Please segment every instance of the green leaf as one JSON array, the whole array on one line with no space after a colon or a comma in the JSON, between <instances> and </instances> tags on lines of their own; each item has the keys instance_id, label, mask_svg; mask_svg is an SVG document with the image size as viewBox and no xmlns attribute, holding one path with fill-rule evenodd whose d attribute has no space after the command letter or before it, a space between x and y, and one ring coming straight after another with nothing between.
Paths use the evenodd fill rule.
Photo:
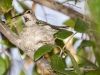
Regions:
<instances>
[{"instance_id":1,"label":"green leaf","mask_svg":"<svg viewBox=\"0 0 100 75\"><path fill-rule=\"evenodd\" d=\"M0 17L3 13L1 7L0 9Z\"/></svg>"},{"instance_id":2,"label":"green leaf","mask_svg":"<svg viewBox=\"0 0 100 75\"><path fill-rule=\"evenodd\" d=\"M46 53L51 51L54 47L54 45L45 45L41 47L35 52L34 57L35 61L39 59L41 57Z\"/></svg>"},{"instance_id":3,"label":"green leaf","mask_svg":"<svg viewBox=\"0 0 100 75\"><path fill-rule=\"evenodd\" d=\"M77 51L77 55L80 55L85 58L87 58L88 54L86 50L84 50L83 46L81 49L80 47ZM80 57L78 56L78 63L82 63L85 61ZM86 63L84 63L84 64L88 64Z\"/></svg>"},{"instance_id":4,"label":"green leaf","mask_svg":"<svg viewBox=\"0 0 100 75\"><path fill-rule=\"evenodd\" d=\"M58 56L60 55L55 54L57 55L53 55L51 58L51 65L52 69L60 73L62 73L62 75L64 74L69 75L77 75L73 72L65 70L66 66L65 62L63 61L61 57Z\"/></svg>"},{"instance_id":5,"label":"green leaf","mask_svg":"<svg viewBox=\"0 0 100 75\"><path fill-rule=\"evenodd\" d=\"M84 62L79 64L78 65L78 66L84 68L82 67L86 67L90 65L89 63Z\"/></svg>"},{"instance_id":6,"label":"green leaf","mask_svg":"<svg viewBox=\"0 0 100 75\"><path fill-rule=\"evenodd\" d=\"M10 11L6 13L5 12L4 16L6 20L7 24L11 24L12 21L11 16L12 18L11 11Z\"/></svg>"},{"instance_id":7,"label":"green leaf","mask_svg":"<svg viewBox=\"0 0 100 75\"><path fill-rule=\"evenodd\" d=\"M5 62L7 70L10 66L10 60L8 56L6 54Z\"/></svg>"},{"instance_id":8,"label":"green leaf","mask_svg":"<svg viewBox=\"0 0 100 75\"><path fill-rule=\"evenodd\" d=\"M12 11L14 10L10 11L4 14L4 16L6 20L8 26L13 32L18 33L16 32L20 29L16 27L18 27L18 25L17 25L19 21L18 21L16 18L17 22L15 26L13 22L14 22L14 18L13 20L11 19L12 17L11 13L13 12L14 14L15 12ZM20 24L20 26L21 26L21 25Z\"/></svg>"},{"instance_id":9,"label":"green leaf","mask_svg":"<svg viewBox=\"0 0 100 75\"><path fill-rule=\"evenodd\" d=\"M62 73L57 72L57 75L62 75Z\"/></svg>"},{"instance_id":10,"label":"green leaf","mask_svg":"<svg viewBox=\"0 0 100 75\"><path fill-rule=\"evenodd\" d=\"M23 22L21 18L21 21L19 16L17 19L16 17L17 22L18 20L16 28L18 34L19 33L23 30L24 26L25 27Z\"/></svg>"},{"instance_id":11,"label":"green leaf","mask_svg":"<svg viewBox=\"0 0 100 75\"><path fill-rule=\"evenodd\" d=\"M54 68L56 69L52 69L58 72L62 73L62 75L64 74L65 75L77 75L77 74L71 71L64 70L59 68Z\"/></svg>"},{"instance_id":12,"label":"green leaf","mask_svg":"<svg viewBox=\"0 0 100 75\"><path fill-rule=\"evenodd\" d=\"M64 42L62 40L58 39L55 40L56 45L61 47L61 49L64 45Z\"/></svg>"},{"instance_id":13,"label":"green leaf","mask_svg":"<svg viewBox=\"0 0 100 75\"><path fill-rule=\"evenodd\" d=\"M84 75L100 75L100 69L95 70L91 71L90 71Z\"/></svg>"},{"instance_id":14,"label":"green leaf","mask_svg":"<svg viewBox=\"0 0 100 75\"><path fill-rule=\"evenodd\" d=\"M71 53L70 53L67 49L66 52L71 59L73 66L76 71L78 75L81 75L82 74L80 69L76 61Z\"/></svg>"},{"instance_id":15,"label":"green leaf","mask_svg":"<svg viewBox=\"0 0 100 75\"><path fill-rule=\"evenodd\" d=\"M53 55L51 58L51 64L52 68L58 68L62 69L66 68L66 65L62 59L59 55Z\"/></svg>"},{"instance_id":16,"label":"green leaf","mask_svg":"<svg viewBox=\"0 0 100 75\"><path fill-rule=\"evenodd\" d=\"M5 60L5 66L6 70L3 74L3 75L7 75L8 72L10 67L10 60L8 56L6 55L4 62Z\"/></svg>"},{"instance_id":17,"label":"green leaf","mask_svg":"<svg viewBox=\"0 0 100 75\"><path fill-rule=\"evenodd\" d=\"M74 28L75 22L73 19L70 19L66 21L63 23L67 26L71 26L70 27Z\"/></svg>"},{"instance_id":18,"label":"green leaf","mask_svg":"<svg viewBox=\"0 0 100 75\"><path fill-rule=\"evenodd\" d=\"M6 69L6 67L4 59L0 56L0 75L3 75L5 73Z\"/></svg>"},{"instance_id":19,"label":"green leaf","mask_svg":"<svg viewBox=\"0 0 100 75\"><path fill-rule=\"evenodd\" d=\"M99 24L99 30L100 28L100 0L95 0L97 1L93 0L87 0L88 5L90 12L91 16L90 16L93 20L95 22L98 24Z\"/></svg>"},{"instance_id":20,"label":"green leaf","mask_svg":"<svg viewBox=\"0 0 100 75\"><path fill-rule=\"evenodd\" d=\"M83 59L84 62L85 60L85 64L86 63L92 67L96 69L98 69L98 66L97 66L93 63L87 59L79 55L77 55Z\"/></svg>"},{"instance_id":21,"label":"green leaf","mask_svg":"<svg viewBox=\"0 0 100 75\"><path fill-rule=\"evenodd\" d=\"M95 43L93 41L87 40L83 40L81 44L81 46L86 46L84 47L91 46L95 46Z\"/></svg>"},{"instance_id":22,"label":"green leaf","mask_svg":"<svg viewBox=\"0 0 100 75\"><path fill-rule=\"evenodd\" d=\"M12 1L14 0L0 0L0 8L1 8L3 12L7 12L11 9L12 5Z\"/></svg>"},{"instance_id":23,"label":"green leaf","mask_svg":"<svg viewBox=\"0 0 100 75\"><path fill-rule=\"evenodd\" d=\"M95 51L95 55L96 61L100 68L100 51L96 52L98 51Z\"/></svg>"},{"instance_id":24,"label":"green leaf","mask_svg":"<svg viewBox=\"0 0 100 75\"><path fill-rule=\"evenodd\" d=\"M2 44L6 46L6 48L9 48L14 47L16 46L12 44L7 38L3 37L2 41L0 41L0 44Z\"/></svg>"},{"instance_id":25,"label":"green leaf","mask_svg":"<svg viewBox=\"0 0 100 75\"><path fill-rule=\"evenodd\" d=\"M57 38L62 40L65 39L73 34L74 33L66 30L59 30L55 35Z\"/></svg>"},{"instance_id":26,"label":"green leaf","mask_svg":"<svg viewBox=\"0 0 100 75\"><path fill-rule=\"evenodd\" d=\"M25 11L26 10L30 8L26 5L25 5L23 1L20 1L18 0L18 2L22 7Z\"/></svg>"},{"instance_id":27,"label":"green leaf","mask_svg":"<svg viewBox=\"0 0 100 75\"><path fill-rule=\"evenodd\" d=\"M77 20L75 24L74 30L78 32L82 33L89 29L89 23L86 22L79 18L77 18Z\"/></svg>"}]
</instances>

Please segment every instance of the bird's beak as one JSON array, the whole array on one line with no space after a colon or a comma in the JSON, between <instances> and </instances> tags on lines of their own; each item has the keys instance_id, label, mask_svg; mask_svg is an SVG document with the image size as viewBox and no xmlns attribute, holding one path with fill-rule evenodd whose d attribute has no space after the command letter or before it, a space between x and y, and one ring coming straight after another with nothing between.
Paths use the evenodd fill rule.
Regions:
<instances>
[{"instance_id":1,"label":"bird's beak","mask_svg":"<svg viewBox=\"0 0 100 75\"><path fill-rule=\"evenodd\" d=\"M12 19L23 15L23 13L18 15L17 15L11 18Z\"/></svg>"}]
</instances>

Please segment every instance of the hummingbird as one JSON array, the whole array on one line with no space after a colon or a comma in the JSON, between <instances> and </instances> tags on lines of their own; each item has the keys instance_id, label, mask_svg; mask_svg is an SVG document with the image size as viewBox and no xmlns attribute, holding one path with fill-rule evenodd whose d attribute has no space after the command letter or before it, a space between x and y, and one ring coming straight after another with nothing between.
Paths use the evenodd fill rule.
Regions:
<instances>
[{"instance_id":1,"label":"hummingbird","mask_svg":"<svg viewBox=\"0 0 100 75\"><path fill-rule=\"evenodd\" d=\"M62 29L67 27L63 26L61 27L59 26L54 26L42 21L38 20L37 19L34 12L30 9L26 11L21 14L18 15L11 18L14 18L18 16L22 16L24 18L25 24L26 27L23 29L19 35L21 42L20 44L23 44L24 46L27 50L28 52L29 50L31 54L32 52L30 51L35 51L33 53L39 48L44 45L49 44L54 45L55 43L55 39L54 34L58 32L62 27Z\"/></svg>"},{"instance_id":2,"label":"hummingbird","mask_svg":"<svg viewBox=\"0 0 100 75\"><path fill-rule=\"evenodd\" d=\"M49 24L48 23L37 19L34 12L30 9L28 10L27 10L21 14L17 15L11 18L15 18L19 16L23 16L25 21L25 26L30 26L34 24L38 24L43 26L44 25L50 26L52 28L58 30L65 29L65 30L69 28L69 26L57 26Z\"/></svg>"},{"instance_id":3,"label":"hummingbird","mask_svg":"<svg viewBox=\"0 0 100 75\"><path fill-rule=\"evenodd\" d=\"M30 9L21 14L14 17L21 16L23 17L25 22L24 21L25 25L25 28L20 32L19 36L21 41L20 44L21 44L25 47L28 52L29 50L31 54L32 53L33 53L39 48L44 45L47 44L49 44L54 45L55 43L54 44L55 38L53 35L59 30L53 28L49 25L45 24L42 24L42 20L41 23L37 23L37 18L36 20L35 13L31 10ZM31 51L35 51L34 52L31 52ZM14 18L13 16L12 18Z\"/></svg>"}]
</instances>

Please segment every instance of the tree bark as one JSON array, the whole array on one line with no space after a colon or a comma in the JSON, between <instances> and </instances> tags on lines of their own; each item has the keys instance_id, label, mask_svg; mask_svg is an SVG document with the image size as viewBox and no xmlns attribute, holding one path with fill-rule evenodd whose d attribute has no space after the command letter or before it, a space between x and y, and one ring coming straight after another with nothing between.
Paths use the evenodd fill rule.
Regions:
<instances>
[{"instance_id":1,"label":"tree bark","mask_svg":"<svg viewBox=\"0 0 100 75\"><path fill-rule=\"evenodd\" d=\"M20 44L21 41L18 35L17 35L9 29L9 27L4 23L0 20L0 32L13 44L18 47L28 55L29 57L33 59L34 50L33 52L31 52L26 50L26 46L25 48L22 44ZM46 69L52 73L52 75L56 75L53 71L52 69L49 61L42 57L42 58L35 62L39 63L42 68Z\"/></svg>"},{"instance_id":2,"label":"tree bark","mask_svg":"<svg viewBox=\"0 0 100 75\"><path fill-rule=\"evenodd\" d=\"M72 19L76 20L78 18L76 17L83 18L83 14L82 14L75 10L71 8L60 3L55 1L56 0L32 0L35 2L48 7L55 10L60 12L66 15L67 15Z\"/></svg>"}]
</instances>

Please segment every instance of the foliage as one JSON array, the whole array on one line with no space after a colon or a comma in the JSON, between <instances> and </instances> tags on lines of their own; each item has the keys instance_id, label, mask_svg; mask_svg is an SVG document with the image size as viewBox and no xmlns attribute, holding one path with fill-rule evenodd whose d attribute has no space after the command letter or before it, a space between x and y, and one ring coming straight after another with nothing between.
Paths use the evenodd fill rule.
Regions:
<instances>
[{"instance_id":1,"label":"foliage","mask_svg":"<svg viewBox=\"0 0 100 75\"><path fill-rule=\"evenodd\" d=\"M12 0L7 1L9 0L1 0L0 3L0 7L2 10L2 12L6 12L10 10L12 6Z\"/></svg>"},{"instance_id":2,"label":"foliage","mask_svg":"<svg viewBox=\"0 0 100 75\"><path fill-rule=\"evenodd\" d=\"M0 55L0 72L1 70L0 75L4 75L5 74L6 75L9 69L10 65L10 61L8 56L4 57L6 58L4 60Z\"/></svg>"},{"instance_id":3,"label":"foliage","mask_svg":"<svg viewBox=\"0 0 100 75\"><path fill-rule=\"evenodd\" d=\"M67 26L69 26L75 30L76 34L74 34L74 32L67 30L63 30L63 29L58 31L54 36L56 38L55 41L56 44L54 45L50 45L48 44L41 47L36 51L33 57L34 57L35 61L39 60L42 56L46 57L46 55L51 56L47 59L50 60L50 63L53 70L56 71L57 75L95 75L100 75L100 71L99 73L100 67L100 51L99 49L100 45L99 46L98 42L100 43L100 37L99 39L100 33L100 14L100 0L89 0L87 1L90 13L88 13L92 15L92 19L91 23L88 23L88 22L84 20L79 18L75 21L71 19L68 20L63 23ZM12 15L13 17L12 12L15 14L13 15L18 14L15 10L16 9L11 9L12 7L12 0L0 0L0 15L4 13L5 13L4 16L6 20L8 26L11 30L17 34L22 30L24 26L23 25L23 20L20 19L20 17L16 18L14 21L11 19ZM78 57L78 61L76 61L76 60L73 53L65 48L65 47L72 38L76 39L72 42L73 47L75 44L79 39L77 39L73 37L73 36L77 34L78 33L87 34L89 37L89 39L82 39L82 41L77 49L76 56ZM10 57L9 57L6 55L4 59L1 55L0 58L0 75L7 75L8 71L10 70L11 62ZM11 49L11 48L15 47L14 45L10 43L8 39L6 39L3 35L2 41L0 41L0 45L1 44L7 48ZM21 6L25 10L29 8L22 2L18 1ZM72 63L73 64L68 65L66 62L66 59L69 57ZM95 63L94 63L88 58L89 56L92 57L92 55L93 55L95 59ZM24 71L22 69L20 72L20 75L25 75ZM64 44L64 42L63 42L66 38L70 38L69 37L71 38ZM93 31L94 35L91 39L91 31ZM33 73L36 73L38 75L37 70L38 69L34 68L36 72ZM78 0L74 0L76 4ZM15 23L13 22L17 20L17 23ZM70 70L71 67L74 70ZM55 53L56 50L54 49L57 49L57 52ZM86 70L84 69L90 69L88 70L84 71ZM96 24L95 25L95 26L92 25ZM37 67L36 64L35 66ZM71 35L72 37L70 37ZM17 26L14 26L15 25ZM67 69L69 70L66 70Z\"/></svg>"}]
</instances>

